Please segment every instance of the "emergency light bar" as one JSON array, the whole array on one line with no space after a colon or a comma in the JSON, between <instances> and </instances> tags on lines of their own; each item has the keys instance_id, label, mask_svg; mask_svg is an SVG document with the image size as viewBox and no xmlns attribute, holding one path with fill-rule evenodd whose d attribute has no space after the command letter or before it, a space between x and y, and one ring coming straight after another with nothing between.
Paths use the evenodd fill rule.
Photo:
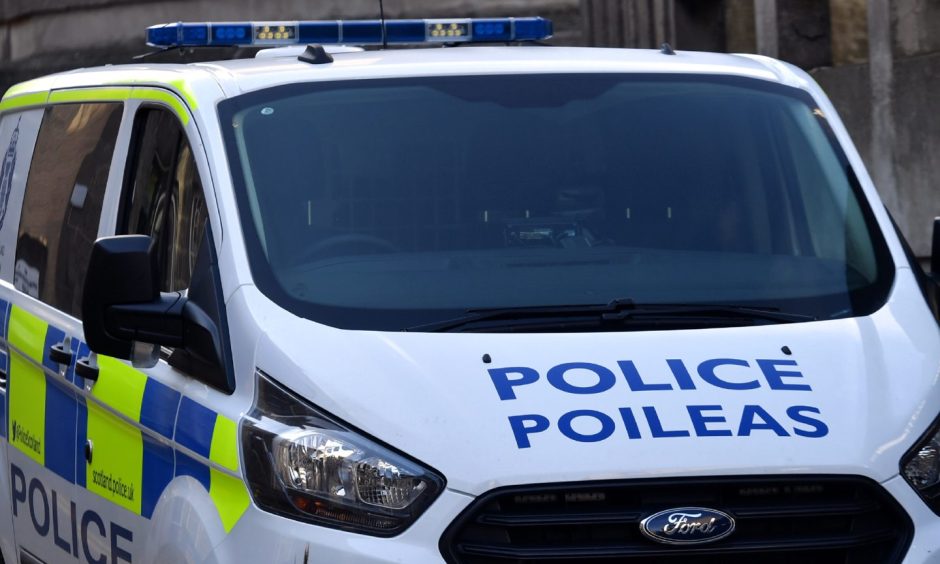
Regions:
<instances>
[{"instance_id":1,"label":"emergency light bar","mask_svg":"<svg viewBox=\"0 0 940 564\"><path fill-rule=\"evenodd\" d=\"M382 20L365 20L303 21L283 22L171 23L152 26L147 29L147 44L156 47L237 46L261 46L307 44L339 44L364 45L434 43L532 41L546 39L552 37L552 21L539 17L519 18L385 20L385 38Z\"/></svg>"}]
</instances>

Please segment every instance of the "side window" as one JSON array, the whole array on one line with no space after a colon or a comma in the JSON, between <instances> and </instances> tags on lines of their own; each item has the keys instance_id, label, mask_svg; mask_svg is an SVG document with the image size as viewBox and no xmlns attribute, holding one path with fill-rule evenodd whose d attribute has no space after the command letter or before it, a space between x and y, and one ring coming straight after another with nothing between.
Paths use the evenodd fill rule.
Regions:
<instances>
[{"instance_id":1,"label":"side window","mask_svg":"<svg viewBox=\"0 0 940 564\"><path fill-rule=\"evenodd\" d=\"M39 132L27 181L17 240L14 270L14 285L19 290L76 317L81 317L81 302L85 273L92 248L97 235L103 200L123 107L120 103L60 104L47 108Z\"/></svg>"},{"instance_id":2,"label":"side window","mask_svg":"<svg viewBox=\"0 0 940 564\"><path fill-rule=\"evenodd\" d=\"M123 209L123 222L119 228L119 233L151 235L155 240L163 278L162 291L178 291L188 287L207 218L205 199L191 148L177 118L171 112L157 108L145 108L139 112L135 121L134 145L128 169L130 174L125 187Z\"/></svg>"}]
</instances>

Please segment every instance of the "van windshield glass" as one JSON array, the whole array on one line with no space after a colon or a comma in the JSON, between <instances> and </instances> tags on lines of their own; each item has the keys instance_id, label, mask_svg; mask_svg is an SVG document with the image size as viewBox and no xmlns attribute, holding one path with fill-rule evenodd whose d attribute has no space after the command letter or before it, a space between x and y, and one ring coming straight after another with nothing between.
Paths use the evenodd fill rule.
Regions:
<instances>
[{"instance_id":1,"label":"van windshield glass","mask_svg":"<svg viewBox=\"0 0 940 564\"><path fill-rule=\"evenodd\" d=\"M221 102L219 110L253 276L262 292L295 314L339 328L377 330L419 328L466 315L468 310L615 304L716 304L793 314L794 321L868 315L884 303L893 277L892 261L848 162L811 97L796 89L753 79L711 76L598 74L558 75L533 74L367 80L293 85L262 90Z\"/></svg>"}]
</instances>

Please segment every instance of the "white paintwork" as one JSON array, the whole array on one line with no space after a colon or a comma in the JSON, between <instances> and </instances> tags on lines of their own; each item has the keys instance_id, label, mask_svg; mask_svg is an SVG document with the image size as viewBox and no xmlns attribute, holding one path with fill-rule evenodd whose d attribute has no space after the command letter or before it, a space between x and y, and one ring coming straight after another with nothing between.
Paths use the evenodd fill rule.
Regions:
<instances>
[{"instance_id":1,"label":"white paintwork","mask_svg":"<svg viewBox=\"0 0 940 564\"><path fill-rule=\"evenodd\" d=\"M306 45L299 45L295 46L278 47L259 50L256 54L254 58L291 57L296 57L304 53L307 47ZM358 52L365 50L361 47L342 45L323 45L324 50L330 54Z\"/></svg>"},{"instance_id":2,"label":"white paintwork","mask_svg":"<svg viewBox=\"0 0 940 564\"><path fill-rule=\"evenodd\" d=\"M702 73L732 75L785 84L810 92L826 116L855 171L897 264L905 264L900 244L863 164L834 108L814 81L800 69L765 57L681 52L669 57L654 51L529 47L475 47L335 53L332 65L310 65L273 51L257 59L186 65L137 65L90 69L55 75L25 85L23 92L111 85L150 85L172 90L194 104L187 132L205 185L227 304L237 378L237 393L227 397L162 365L150 374L234 419L249 409L253 395L253 371L258 366L315 404L438 470L447 478L448 488L409 530L388 540L301 524L251 507L227 536L220 529L202 488L189 479L176 479L166 491L150 522L139 562L277 562L315 562L442 562L437 544L445 527L479 494L502 485L598 479L751 474L847 473L875 478L906 508L917 526L906 564L940 563L940 520L898 475L898 461L940 412L940 333L907 266L898 266L889 303L870 317L773 326L641 333L559 334L415 334L338 330L296 317L267 300L252 284L216 110L220 99L288 83L418 76L542 73ZM666 428L690 430L688 405L720 405L728 423L713 423L712 428L736 430L744 405L760 405L793 432L785 410L796 405L817 407L829 431L825 437L780 436L761 429L749 436L652 438L644 418L637 417L642 438L630 440L617 416L620 408L654 407ZM700 361L717 358L745 359L751 367L726 367L723 376L732 381L759 380L758 390L717 389L694 376L696 390L631 391L617 369L617 361L632 360L647 383L672 382L665 359L682 359L691 371ZM590 362L609 368L619 376L616 387L595 395L563 393L546 383L547 369L567 362ZM619 425L610 439L593 443L574 442L557 432L557 419L564 413L585 408L609 414ZM99 234L113 234L134 102L128 103L119 137ZM755 364L756 359L795 360L803 377L788 382L810 385L811 391L771 390ZM500 401L487 368L534 367L541 375L539 382L516 388L517 399ZM518 448L507 417L541 413L552 421L551 429L531 436L531 448ZM33 310L81 334L78 323L33 302ZM0 547L11 562L13 540L1 522ZM0 470L0 488L9 493L5 465ZM590 384L590 374L572 374L572 381ZM5 283L0 292L13 297L15 291ZM483 354L492 355L493 364L482 364ZM0 495L0 515L8 502Z\"/></svg>"}]
</instances>

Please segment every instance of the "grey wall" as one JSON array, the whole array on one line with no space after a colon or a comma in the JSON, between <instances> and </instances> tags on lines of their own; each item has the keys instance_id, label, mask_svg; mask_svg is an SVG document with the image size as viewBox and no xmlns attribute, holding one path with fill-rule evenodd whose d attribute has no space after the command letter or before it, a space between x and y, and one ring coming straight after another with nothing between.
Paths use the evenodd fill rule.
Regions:
<instances>
[{"instance_id":1,"label":"grey wall","mask_svg":"<svg viewBox=\"0 0 940 564\"><path fill-rule=\"evenodd\" d=\"M918 256L928 256L933 217L940 216L940 98L940 52L914 57L903 57L893 60L893 80L890 86L890 118L893 122L893 142L886 165L892 167L895 195L884 194L886 205L901 225ZM814 77L832 99L873 175L879 159L879 145L873 137L873 98L864 94L871 91L869 65L846 65L838 67L819 69L813 72Z\"/></svg>"}]
</instances>

